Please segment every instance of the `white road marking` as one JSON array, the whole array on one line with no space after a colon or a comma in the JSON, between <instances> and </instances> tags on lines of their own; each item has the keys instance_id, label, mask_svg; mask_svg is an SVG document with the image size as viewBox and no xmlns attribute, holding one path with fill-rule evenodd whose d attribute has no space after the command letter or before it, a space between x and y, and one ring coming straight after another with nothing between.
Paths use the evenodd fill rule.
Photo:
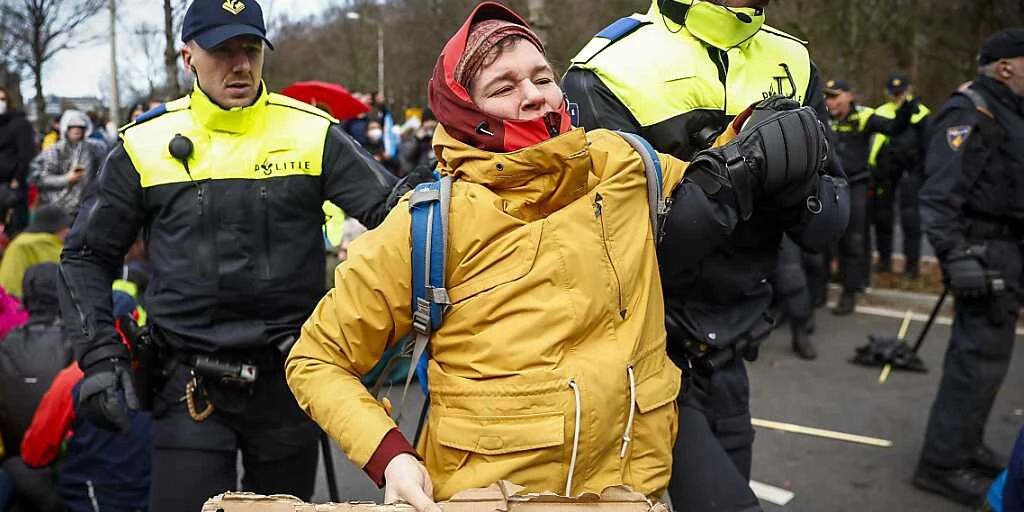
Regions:
<instances>
[{"instance_id":1,"label":"white road marking","mask_svg":"<svg viewBox=\"0 0 1024 512\"><path fill-rule=\"evenodd\" d=\"M756 481L752 480L748 483L757 498L768 502L778 506L785 506L795 497L795 493L791 491Z\"/></svg>"}]
</instances>

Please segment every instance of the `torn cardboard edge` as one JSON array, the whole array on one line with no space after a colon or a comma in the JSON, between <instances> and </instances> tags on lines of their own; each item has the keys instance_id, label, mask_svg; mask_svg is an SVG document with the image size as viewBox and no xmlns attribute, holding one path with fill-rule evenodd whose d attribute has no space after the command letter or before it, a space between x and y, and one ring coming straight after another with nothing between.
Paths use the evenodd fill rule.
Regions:
<instances>
[{"instance_id":1,"label":"torn cardboard edge","mask_svg":"<svg viewBox=\"0 0 1024 512\"><path fill-rule=\"evenodd\" d=\"M438 504L444 512L658 512L668 512L668 508L662 503L652 504L644 495L623 486L615 486L605 489L601 494L587 493L572 498L550 493L522 493L523 487L502 480L485 488L471 489L458 493L449 500ZM251 493L229 492L212 498L205 503L202 512L410 512L414 509L408 504L379 505L365 502L311 504L289 495L264 496Z\"/></svg>"}]
</instances>

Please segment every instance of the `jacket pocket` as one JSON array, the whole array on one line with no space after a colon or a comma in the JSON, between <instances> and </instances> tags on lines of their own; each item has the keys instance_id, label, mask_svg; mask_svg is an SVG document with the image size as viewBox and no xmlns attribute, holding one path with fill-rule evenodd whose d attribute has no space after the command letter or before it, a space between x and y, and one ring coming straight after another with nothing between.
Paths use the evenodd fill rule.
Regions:
<instances>
[{"instance_id":1,"label":"jacket pocket","mask_svg":"<svg viewBox=\"0 0 1024 512\"><path fill-rule=\"evenodd\" d=\"M530 471L534 468L554 463L560 466L562 457L562 447L565 443L565 416L562 411L524 415L484 416L450 415L442 413L437 422L436 440L439 447L436 460L428 462L428 467L433 466L445 474L454 476L456 472L465 473L461 478L476 474L496 472L512 475Z\"/></svg>"},{"instance_id":2,"label":"jacket pocket","mask_svg":"<svg viewBox=\"0 0 1024 512\"><path fill-rule=\"evenodd\" d=\"M681 372L673 363L666 361L661 371L638 384L636 404L638 411L632 434L632 441L627 461L626 482L629 486L647 495L660 495L668 484L672 462L672 454L678 427L678 412L676 400L680 387Z\"/></svg>"},{"instance_id":3,"label":"jacket pocket","mask_svg":"<svg viewBox=\"0 0 1024 512\"><path fill-rule=\"evenodd\" d=\"M448 415L440 417L438 425L438 443L447 447L487 455L499 455L564 445L564 417L562 411L518 416L476 416Z\"/></svg>"},{"instance_id":4,"label":"jacket pocket","mask_svg":"<svg viewBox=\"0 0 1024 512\"><path fill-rule=\"evenodd\" d=\"M535 262L543 229L543 222L537 222L520 228L518 233L490 240L485 247L471 253L458 255L459 267L454 270L455 278L459 280L449 285L449 293L452 303L456 305L473 297L502 285L518 280L530 272ZM450 254L449 265L456 260Z\"/></svg>"}]
</instances>

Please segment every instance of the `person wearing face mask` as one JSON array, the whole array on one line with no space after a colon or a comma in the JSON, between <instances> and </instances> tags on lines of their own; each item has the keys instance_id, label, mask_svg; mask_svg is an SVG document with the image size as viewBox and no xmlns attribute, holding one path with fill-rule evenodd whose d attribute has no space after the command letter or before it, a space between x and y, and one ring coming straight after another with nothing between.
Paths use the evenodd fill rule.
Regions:
<instances>
[{"instance_id":1,"label":"person wearing face mask","mask_svg":"<svg viewBox=\"0 0 1024 512\"><path fill-rule=\"evenodd\" d=\"M17 108L7 89L0 86L0 186L8 187L17 194L18 199L11 222L6 224L5 229L9 237L17 234L27 223L27 189L24 185L33 159L37 153L33 128L27 120L24 112Z\"/></svg>"},{"instance_id":2,"label":"person wearing face mask","mask_svg":"<svg viewBox=\"0 0 1024 512\"><path fill-rule=\"evenodd\" d=\"M130 425L129 409L151 405L153 420L151 511L199 510L206 498L236 488L238 452L245 469L242 488L266 494L287 493L308 499L313 492L320 430L298 407L283 378L284 357L324 290L323 201L330 201L370 228L382 222L390 206L412 183L395 187L397 181L343 131L337 121L314 107L268 91L262 76L265 49L270 48L260 4L253 0L193 0L186 11L182 28L182 60L196 80L190 94L147 111L124 129L84 202L61 257L60 300L83 378L78 397L81 414L100 428L125 431ZM123 259L142 231L153 268L145 299L151 348L136 388L128 352L115 329L110 296L112 281L123 273Z\"/></svg>"},{"instance_id":3,"label":"person wearing face mask","mask_svg":"<svg viewBox=\"0 0 1024 512\"><path fill-rule=\"evenodd\" d=\"M1009 28L986 39L980 49L978 79L955 95L934 115L925 162L925 180L919 196L922 222L927 238L935 250L954 301L954 319L939 388L929 416L923 449L913 482L917 487L940 494L965 505L979 505L989 482L1006 466L1006 458L984 445L984 430L997 394L1006 375L1015 343L1015 332L1022 291L1022 267L1021 242L1024 238L1024 28Z\"/></svg>"},{"instance_id":4,"label":"person wearing face mask","mask_svg":"<svg viewBox=\"0 0 1024 512\"><path fill-rule=\"evenodd\" d=\"M389 348L412 329L411 207L425 191L419 189L395 208L381 225L354 242L336 273L336 285L309 318L287 362L287 379L300 404L385 491L386 501L405 500L421 512L439 510L433 501L504 479L525 486L528 491L577 495L623 484L658 500L668 483L677 421L675 400L681 384L681 371L666 355L663 303L655 242L662 230L688 240L689 249L676 248L680 259L700 259L757 204L802 204L825 162L825 131L813 110L774 100L748 110L729 126L720 146L695 153L690 164L669 155L636 150L626 136L608 130L572 128L569 108L539 40L522 18L499 4L487 2L477 7L440 54L429 85L429 106L439 122L432 138L440 174L452 178L446 243L446 286L433 294L449 304L443 324L430 335L428 374L430 410L417 450L401 434L385 408L359 382ZM671 198L672 207L658 223L652 220L652 197ZM645 159L663 168L663 190L648 182ZM778 136L790 142L785 146L767 144Z\"/></svg>"},{"instance_id":5,"label":"person wearing face mask","mask_svg":"<svg viewBox=\"0 0 1024 512\"><path fill-rule=\"evenodd\" d=\"M93 127L88 115L76 110L68 110L61 117L61 139L56 143L42 152L34 159L29 182L37 186L39 190L38 206L55 205L61 208L73 219L78 213L83 193L89 182L94 178L107 154L106 144L86 136Z\"/></svg>"},{"instance_id":6,"label":"person wearing face mask","mask_svg":"<svg viewBox=\"0 0 1024 512\"><path fill-rule=\"evenodd\" d=\"M763 203L743 219L725 242L696 263L681 265L684 253L672 248L673 233L667 232L659 252L666 307L670 357L680 366L701 369L688 374L680 398L680 434L674 450L674 470L669 492L675 505L682 510L758 510L758 502L748 487L754 436L749 407L749 385L743 359L755 360L758 344L768 335L775 321L768 313L774 290L768 279L775 270L789 282L778 288L782 294L799 293L807 285L798 250L781 251L788 260L779 263L783 232L803 249L818 253L845 230L849 203L840 162L832 157L818 184L829 189L818 196L840 198L826 216L816 213L820 204L812 200L790 205ZM769 0L653 0L647 12L620 19L601 31L576 55L562 82L570 101L577 103L583 128L607 128L640 134L659 150L687 160L710 144L750 104L778 94L815 110L821 123L828 123L820 79L803 41L763 24ZM814 355L803 336L810 314L800 315L803 325L794 326L794 348L807 358ZM696 238L690 246L704 244Z\"/></svg>"}]
</instances>

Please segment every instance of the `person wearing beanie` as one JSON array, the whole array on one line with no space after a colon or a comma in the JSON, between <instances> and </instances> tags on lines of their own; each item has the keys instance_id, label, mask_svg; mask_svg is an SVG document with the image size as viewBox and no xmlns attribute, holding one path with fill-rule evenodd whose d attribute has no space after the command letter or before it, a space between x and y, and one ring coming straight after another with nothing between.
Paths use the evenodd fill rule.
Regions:
<instances>
[{"instance_id":1,"label":"person wearing beanie","mask_svg":"<svg viewBox=\"0 0 1024 512\"><path fill-rule=\"evenodd\" d=\"M46 262L58 262L64 245L64 241L70 229L71 218L59 205L49 205L36 209L31 224L11 241L0 262L0 284L6 292L20 298L22 294L22 280L27 269L35 265Z\"/></svg>"},{"instance_id":2,"label":"person wearing beanie","mask_svg":"<svg viewBox=\"0 0 1024 512\"><path fill-rule=\"evenodd\" d=\"M919 196L923 229L936 254L954 301L954 318L939 387L929 415L922 452L913 480L915 486L969 506L978 506L991 479L1006 466L1006 457L985 445L985 429L996 397L1007 374L1016 339L1015 332L1024 288L1020 239L1024 239L1024 27L1000 31L984 41L978 54L979 76L968 86L954 93L932 120L925 161L925 180Z\"/></svg>"},{"instance_id":3,"label":"person wearing beanie","mask_svg":"<svg viewBox=\"0 0 1024 512\"><path fill-rule=\"evenodd\" d=\"M682 382L680 369L667 358L656 239L673 246L679 261L662 262L670 268L691 263L724 236L753 206L806 200L806 191L816 186L825 151L824 131L813 112L776 99L747 110L715 148L696 154L690 163L642 148L641 139L604 130L573 128L570 111L538 37L521 17L500 4L486 2L477 6L440 54L428 87L429 104L439 123L432 139L442 183L451 183L448 209L445 289L434 288L433 300L447 303L442 324L430 335L427 367L430 409L416 448L399 432L385 405L378 402L359 381L412 327L411 207L423 193L419 190L399 203L380 226L356 239L336 273L336 284L311 315L287 361L286 378L300 405L385 492L385 501L403 500L422 512L440 510L435 503L462 490L507 480L526 487L526 491L577 495L623 484L657 500L668 484L677 422L675 400ZM792 140L790 160L783 159L764 142L771 135ZM661 190L647 178L655 163L664 171ZM672 211L656 206L671 197Z\"/></svg>"},{"instance_id":4,"label":"person wearing beanie","mask_svg":"<svg viewBox=\"0 0 1024 512\"><path fill-rule=\"evenodd\" d=\"M39 190L39 206L57 205L73 218L77 215L83 193L89 182L98 172L107 153L107 145L87 136L93 128L91 120L85 113L75 110L67 110L60 118L60 140L39 154L33 161L29 182L36 185Z\"/></svg>"}]
</instances>

